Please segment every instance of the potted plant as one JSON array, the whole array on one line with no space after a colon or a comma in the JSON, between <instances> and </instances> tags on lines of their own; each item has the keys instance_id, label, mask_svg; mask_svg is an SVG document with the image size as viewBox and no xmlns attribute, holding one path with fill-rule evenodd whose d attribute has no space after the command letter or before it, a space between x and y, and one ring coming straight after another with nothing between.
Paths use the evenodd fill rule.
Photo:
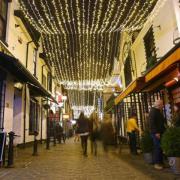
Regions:
<instances>
[{"instance_id":1,"label":"potted plant","mask_svg":"<svg viewBox=\"0 0 180 180\"><path fill-rule=\"evenodd\" d=\"M172 128L168 128L163 135L162 138L161 146L164 152L167 156L169 160L169 165L170 165L173 172L177 174L180 174L180 127L170 127Z\"/></svg>"},{"instance_id":2,"label":"potted plant","mask_svg":"<svg viewBox=\"0 0 180 180\"><path fill-rule=\"evenodd\" d=\"M149 163L147 164L151 164L153 163L152 156L153 145L153 141L149 131L145 131L142 136L141 139L141 148L144 155L144 158L145 162Z\"/></svg>"}]
</instances>

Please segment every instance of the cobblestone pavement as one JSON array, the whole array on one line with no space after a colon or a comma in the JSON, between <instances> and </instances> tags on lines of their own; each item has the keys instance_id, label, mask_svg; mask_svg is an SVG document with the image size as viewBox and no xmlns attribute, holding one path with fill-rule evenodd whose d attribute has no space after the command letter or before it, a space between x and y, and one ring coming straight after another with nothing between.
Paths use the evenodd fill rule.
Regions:
<instances>
[{"instance_id":1,"label":"cobblestone pavement","mask_svg":"<svg viewBox=\"0 0 180 180\"><path fill-rule=\"evenodd\" d=\"M130 156L128 152L124 148L120 155L117 150L114 148L109 149L108 153L103 152L100 144L98 150L97 156L93 156L88 148L88 157L83 157L80 145L80 143L74 143L72 139L66 141L66 144L58 144L55 146L51 146L50 150L45 150L45 145L41 145L38 150L39 150L39 156L32 156L32 148L26 148L25 150L19 149L15 152L16 157L15 162L15 167L10 169L4 168L0 168L0 180L66 180L130 180L147 180L151 179L164 180L173 180L180 179L171 173L167 168L162 171L158 171L154 170L152 166L144 163L141 155L137 156Z\"/></svg>"}]
</instances>

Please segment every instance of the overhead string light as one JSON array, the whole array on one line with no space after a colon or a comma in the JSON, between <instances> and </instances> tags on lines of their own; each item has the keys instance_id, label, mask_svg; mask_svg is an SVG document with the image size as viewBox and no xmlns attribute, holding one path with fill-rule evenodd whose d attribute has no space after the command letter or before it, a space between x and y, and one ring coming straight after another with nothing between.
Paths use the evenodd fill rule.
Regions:
<instances>
[{"instance_id":1,"label":"overhead string light","mask_svg":"<svg viewBox=\"0 0 180 180\"><path fill-rule=\"evenodd\" d=\"M50 0L41 0L37 1L33 0L19 0L21 9L23 12L25 17L34 28L41 33L42 36L43 48L48 60L55 66L55 71L60 83L64 85L66 89L89 90L102 90L108 83L109 76L111 75L115 58L118 59L119 53L119 47L120 31L131 31L142 28L144 24L157 2L160 4L159 7L163 7L159 0L151 0L144 2L140 0L116 0L112 1L100 0ZM152 14L151 19L154 17ZM160 0L164 2L166 0Z\"/></svg>"}]
</instances>

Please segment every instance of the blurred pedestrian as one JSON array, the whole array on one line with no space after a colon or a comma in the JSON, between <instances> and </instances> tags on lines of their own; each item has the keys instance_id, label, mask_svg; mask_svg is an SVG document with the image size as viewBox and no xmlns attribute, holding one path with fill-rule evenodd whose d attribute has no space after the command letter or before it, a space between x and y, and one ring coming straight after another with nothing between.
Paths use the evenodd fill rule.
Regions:
<instances>
[{"instance_id":1,"label":"blurred pedestrian","mask_svg":"<svg viewBox=\"0 0 180 180\"><path fill-rule=\"evenodd\" d=\"M65 144L65 137L63 133L63 128L59 123L59 121L56 125L56 130L57 138L60 144L61 144L61 141L62 139Z\"/></svg>"},{"instance_id":2,"label":"blurred pedestrian","mask_svg":"<svg viewBox=\"0 0 180 180\"><path fill-rule=\"evenodd\" d=\"M92 155L94 152L95 157L97 154L97 140L99 135L98 122L97 118L95 117L97 117L95 112L93 112L90 117L89 122L90 137L91 147L91 151Z\"/></svg>"},{"instance_id":3,"label":"blurred pedestrian","mask_svg":"<svg viewBox=\"0 0 180 180\"><path fill-rule=\"evenodd\" d=\"M87 143L89 132L89 123L87 118L85 117L83 112L81 112L79 118L77 122L78 122L78 128L79 134L81 138L81 143L83 151L83 155L86 156L87 156Z\"/></svg>"},{"instance_id":4,"label":"blurred pedestrian","mask_svg":"<svg viewBox=\"0 0 180 180\"><path fill-rule=\"evenodd\" d=\"M74 142L77 142L75 141L79 142L79 131L77 130L79 130L77 122L74 127L75 133Z\"/></svg>"},{"instance_id":5,"label":"blurred pedestrian","mask_svg":"<svg viewBox=\"0 0 180 180\"><path fill-rule=\"evenodd\" d=\"M156 100L153 107L151 109L149 114L150 130L153 141L154 146L153 151L153 158L154 168L158 170L159 170L163 169L163 165L162 167L163 161L163 154L160 143L161 138L163 133L164 133L165 129L165 117L164 119L162 111L163 107L163 101L161 100Z\"/></svg>"},{"instance_id":6,"label":"blurred pedestrian","mask_svg":"<svg viewBox=\"0 0 180 180\"><path fill-rule=\"evenodd\" d=\"M104 114L103 123L102 121L101 130L101 135L104 151L107 152L108 150L108 145L112 144L112 142L113 144L115 140L113 139L115 138L113 126L112 125L111 118L110 114Z\"/></svg>"},{"instance_id":7,"label":"blurred pedestrian","mask_svg":"<svg viewBox=\"0 0 180 180\"><path fill-rule=\"evenodd\" d=\"M135 112L132 112L129 119L128 118L127 125L127 133L129 138L129 142L130 150L131 154L136 155L138 154L137 151L136 133L138 130L140 133L140 129L138 128L137 121L137 116Z\"/></svg>"}]
</instances>

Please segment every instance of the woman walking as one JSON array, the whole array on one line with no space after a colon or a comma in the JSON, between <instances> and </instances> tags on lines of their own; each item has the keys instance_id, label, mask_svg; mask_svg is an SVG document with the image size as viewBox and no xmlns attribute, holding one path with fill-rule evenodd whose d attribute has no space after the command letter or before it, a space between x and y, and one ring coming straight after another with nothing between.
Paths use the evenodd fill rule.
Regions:
<instances>
[{"instance_id":1,"label":"woman walking","mask_svg":"<svg viewBox=\"0 0 180 180\"><path fill-rule=\"evenodd\" d=\"M91 148L91 152L93 155L93 152L96 157L97 153L97 140L99 132L98 131L98 123L95 112L91 114L89 123L90 125L89 124L90 134Z\"/></svg>"},{"instance_id":2,"label":"woman walking","mask_svg":"<svg viewBox=\"0 0 180 180\"><path fill-rule=\"evenodd\" d=\"M83 155L86 156L87 156L87 143L89 132L89 123L87 118L85 117L83 112L82 111L79 117L78 122L77 120L79 131L78 129L79 135L81 138L81 143L83 151Z\"/></svg>"}]
</instances>

